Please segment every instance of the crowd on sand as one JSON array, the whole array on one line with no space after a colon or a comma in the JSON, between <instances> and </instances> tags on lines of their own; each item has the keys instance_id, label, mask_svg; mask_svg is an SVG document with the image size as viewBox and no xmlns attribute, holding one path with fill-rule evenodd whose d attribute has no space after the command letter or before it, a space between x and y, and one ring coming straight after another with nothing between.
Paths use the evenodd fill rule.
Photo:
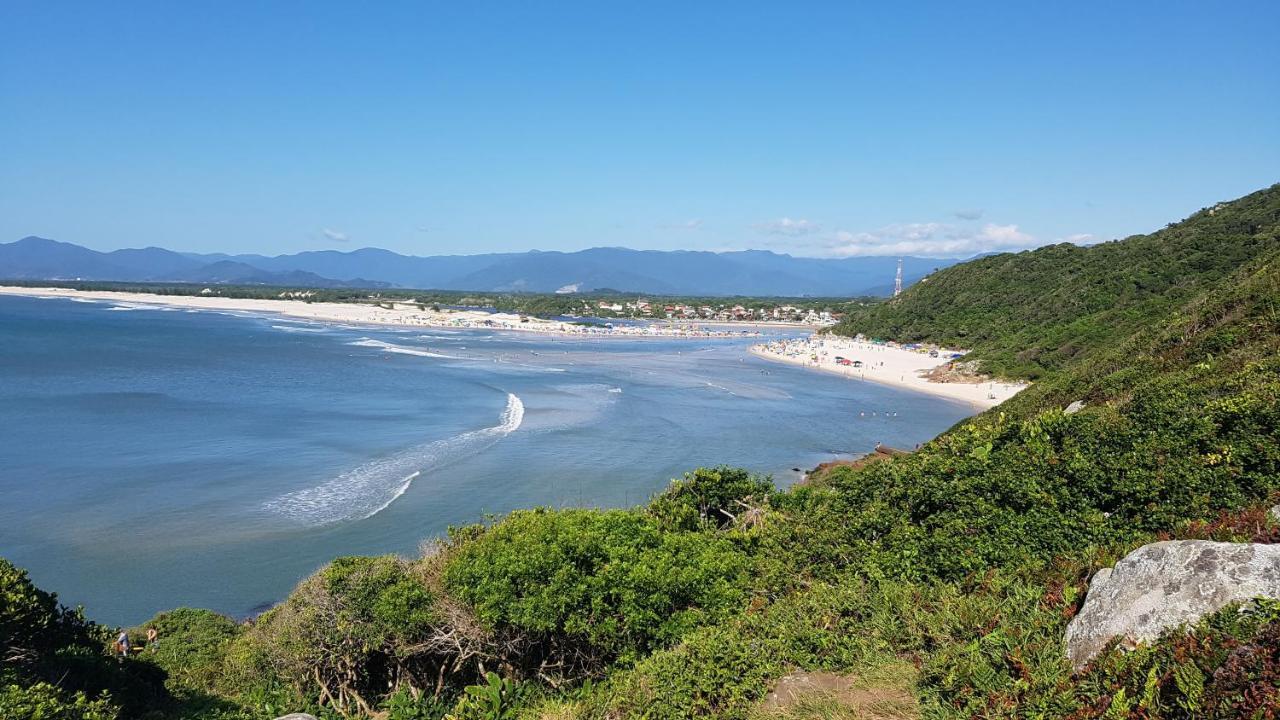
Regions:
<instances>
[{"instance_id":1,"label":"crowd on sand","mask_svg":"<svg viewBox=\"0 0 1280 720\"><path fill-rule=\"evenodd\" d=\"M1024 383L1003 382L989 378L973 376L962 381L939 382L929 374L964 357L965 351L927 345L905 344L867 339L859 335L852 338L830 334L815 334L807 337L782 339L756 345L752 349L753 354L771 360L789 363L841 375L852 380L870 381L897 386L967 402L979 408L993 407L1027 387Z\"/></svg>"}]
</instances>

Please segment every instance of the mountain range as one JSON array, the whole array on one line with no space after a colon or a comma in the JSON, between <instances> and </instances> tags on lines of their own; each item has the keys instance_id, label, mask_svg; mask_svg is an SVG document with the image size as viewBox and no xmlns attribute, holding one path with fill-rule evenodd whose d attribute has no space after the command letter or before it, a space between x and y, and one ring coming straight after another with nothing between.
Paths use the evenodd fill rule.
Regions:
<instances>
[{"instance_id":1,"label":"mountain range","mask_svg":"<svg viewBox=\"0 0 1280 720\"><path fill-rule=\"evenodd\" d=\"M0 246L0 279L160 282L321 287L389 287L496 292L586 292L605 289L671 295L849 296L891 294L898 257L806 258L759 250L727 252L685 251L646 251L604 246L573 252L528 252L467 255L411 256L373 247L346 252L327 250L274 256L182 253L156 247L101 252L69 243L31 236ZM906 257L902 258L905 285L961 260Z\"/></svg>"}]
</instances>

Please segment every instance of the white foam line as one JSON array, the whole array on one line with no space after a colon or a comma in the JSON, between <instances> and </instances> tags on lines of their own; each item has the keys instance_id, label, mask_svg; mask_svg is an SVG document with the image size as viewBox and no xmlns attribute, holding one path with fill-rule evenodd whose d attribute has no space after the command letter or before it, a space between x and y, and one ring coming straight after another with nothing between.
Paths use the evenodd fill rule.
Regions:
<instances>
[{"instance_id":1,"label":"white foam line","mask_svg":"<svg viewBox=\"0 0 1280 720\"><path fill-rule=\"evenodd\" d=\"M377 514L388 507L406 492L412 483L412 481L420 475L422 471L415 471L406 477L398 488L386 502L371 512L360 519L367 519Z\"/></svg>"},{"instance_id":2,"label":"white foam line","mask_svg":"<svg viewBox=\"0 0 1280 720\"><path fill-rule=\"evenodd\" d=\"M414 480L427 470L442 466L483 450L520 427L524 416L524 404L518 396L508 392L506 405L496 426L463 433L454 437L413 447L388 457L368 462L318 486L288 493L264 503L265 509L300 521L321 524L370 518L384 510L407 491Z\"/></svg>"},{"instance_id":3,"label":"white foam line","mask_svg":"<svg viewBox=\"0 0 1280 720\"><path fill-rule=\"evenodd\" d=\"M361 340L353 341L346 344L354 346L379 348L385 352L435 358L450 359L465 359L458 357L416 348L407 347L369 338L362 338Z\"/></svg>"},{"instance_id":4,"label":"white foam line","mask_svg":"<svg viewBox=\"0 0 1280 720\"><path fill-rule=\"evenodd\" d=\"M134 311L147 310L161 312L178 312L179 308L170 307L166 306L134 304L118 304L105 309L109 311Z\"/></svg>"},{"instance_id":5,"label":"white foam line","mask_svg":"<svg viewBox=\"0 0 1280 720\"><path fill-rule=\"evenodd\" d=\"M738 395L729 388L708 381L704 381L704 385L726 392L731 395Z\"/></svg>"},{"instance_id":6,"label":"white foam line","mask_svg":"<svg viewBox=\"0 0 1280 720\"><path fill-rule=\"evenodd\" d=\"M322 328L305 327L281 325L270 325L271 328L287 332L316 333L323 333L327 331Z\"/></svg>"}]
</instances>

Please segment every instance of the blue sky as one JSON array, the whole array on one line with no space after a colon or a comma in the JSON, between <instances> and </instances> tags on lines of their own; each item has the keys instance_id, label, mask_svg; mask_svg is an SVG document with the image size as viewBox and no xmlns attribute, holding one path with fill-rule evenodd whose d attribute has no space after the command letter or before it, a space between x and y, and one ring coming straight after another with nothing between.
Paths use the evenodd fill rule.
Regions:
<instances>
[{"instance_id":1,"label":"blue sky","mask_svg":"<svg viewBox=\"0 0 1280 720\"><path fill-rule=\"evenodd\" d=\"M418 254L623 246L660 249L771 249L801 255L915 254L958 255L1072 239L1101 240L1150 231L1202 207L1280 182L1280 2L817 3L325 2L8 2L0 4L0 242L35 234L103 249L154 244L181 250L273 253L376 246Z\"/></svg>"}]
</instances>

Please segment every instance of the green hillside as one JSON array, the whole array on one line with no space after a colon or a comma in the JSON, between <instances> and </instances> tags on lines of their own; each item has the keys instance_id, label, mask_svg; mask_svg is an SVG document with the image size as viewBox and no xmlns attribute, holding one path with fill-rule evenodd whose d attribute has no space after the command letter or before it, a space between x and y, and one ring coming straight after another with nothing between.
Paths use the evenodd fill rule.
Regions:
<instances>
[{"instance_id":1,"label":"green hillside","mask_svg":"<svg viewBox=\"0 0 1280 720\"><path fill-rule=\"evenodd\" d=\"M1061 640L1095 570L1160 537L1280 542L1266 508L1280 500L1280 185L1147 235L1091 248L1061 247L986 258L938 273L894 302L852 318L846 332L967 344L992 370L1040 378L1016 399L956 426L913 453L858 468L838 468L806 486L780 493L764 480L730 468L695 471L641 507L616 511L532 509L456 531L418 558L341 558L303 582L285 602L245 628L205 611L182 609L154 619L166 639L157 652L118 664L101 654L111 632L62 610L15 569L0 561L0 717L268 718L302 708L324 717L455 718L1226 718L1273 717L1280 709L1280 606L1265 603L1245 613L1230 609L1136 652L1110 651L1073 675ZM764 698L782 675L824 672L831 691L780 707L765 707Z\"/></svg>"},{"instance_id":2,"label":"green hillside","mask_svg":"<svg viewBox=\"0 0 1280 720\"><path fill-rule=\"evenodd\" d=\"M1206 292L1246 263L1280 248L1280 187L1273 186L1230 203L1219 204L1154 233L1088 247L1061 244L1024 252L993 255L941 270L885 304L852 308L835 332L909 341L927 341L971 349L987 371L1005 376L1034 378L1082 359L1162 319L1179 306Z\"/></svg>"}]
</instances>

